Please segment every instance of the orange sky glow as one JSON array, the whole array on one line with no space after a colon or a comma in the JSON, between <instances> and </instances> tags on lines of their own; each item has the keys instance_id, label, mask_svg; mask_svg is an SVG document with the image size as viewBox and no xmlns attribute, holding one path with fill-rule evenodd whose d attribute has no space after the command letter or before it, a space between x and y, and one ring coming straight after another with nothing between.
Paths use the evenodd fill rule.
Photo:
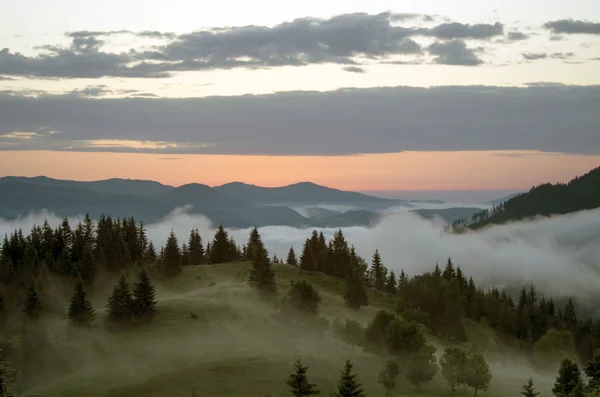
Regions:
<instances>
[{"instance_id":1,"label":"orange sky glow","mask_svg":"<svg viewBox=\"0 0 600 397\"><path fill-rule=\"evenodd\" d=\"M373 191L494 190L527 189L539 183L567 181L600 165L600 156L571 155L530 151L410 152L345 156L252 156L230 155L175 155L123 153L34 151L0 151L0 175L33 176L43 175L57 179L92 180L115 178L148 179L175 186L195 182L213 186L233 181L239 181L264 186L279 186L302 181L309 181L345 190Z\"/></svg>"}]
</instances>

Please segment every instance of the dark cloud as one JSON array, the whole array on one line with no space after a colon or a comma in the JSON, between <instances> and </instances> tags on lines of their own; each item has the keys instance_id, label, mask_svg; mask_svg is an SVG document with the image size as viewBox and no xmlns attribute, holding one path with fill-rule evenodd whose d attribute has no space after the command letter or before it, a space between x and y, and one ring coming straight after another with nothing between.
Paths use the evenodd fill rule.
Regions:
<instances>
[{"instance_id":1,"label":"dark cloud","mask_svg":"<svg viewBox=\"0 0 600 397\"><path fill-rule=\"evenodd\" d=\"M529 35L526 34L518 31L511 31L510 33L509 31L507 37L509 41L520 41L525 40L529 38Z\"/></svg>"},{"instance_id":2,"label":"dark cloud","mask_svg":"<svg viewBox=\"0 0 600 397\"><path fill-rule=\"evenodd\" d=\"M73 95L77 95L87 97L99 97L108 94L112 93L113 91L109 89L106 85L96 85L94 86L87 86L83 89L78 89L70 91L69 94Z\"/></svg>"},{"instance_id":3,"label":"dark cloud","mask_svg":"<svg viewBox=\"0 0 600 397\"><path fill-rule=\"evenodd\" d=\"M433 62L439 64L451 65L474 66L482 64L484 62L475 54L475 50L467 47L465 42L462 40L451 40L453 41L439 42L434 43L427 47L428 52L435 57Z\"/></svg>"},{"instance_id":4,"label":"dark cloud","mask_svg":"<svg viewBox=\"0 0 600 397\"><path fill-rule=\"evenodd\" d=\"M41 54L31 57L5 48L0 53L0 74L38 78L94 78L107 76L118 77L160 78L169 77L173 72L241 68L262 68L330 63L348 66L357 66L357 57L383 61L397 55L420 55L424 50L412 37L432 37L442 40L487 39L503 35L504 28L501 23L489 24L464 24L455 22L443 23L433 27L405 27L398 24L408 19L429 20L433 17L414 14L399 14L387 12L374 15L364 13L342 14L329 19L301 18L271 27L259 26L247 26L228 28L216 28L179 35L155 31L133 32L125 30L111 31L79 31L66 33L73 40L69 47L46 45L40 47ZM168 39L169 43L149 49L132 49L128 52L116 53L102 51L104 41L98 38L120 34L132 34L137 36ZM482 63L467 49L462 49L463 53L455 56L441 56L440 60L457 60L456 64L476 65ZM454 46L454 50L460 50L460 40L443 46Z\"/></svg>"},{"instance_id":5,"label":"dark cloud","mask_svg":"<svg viewBox=\"0 0 600 397\"><path fill-rule=\"evenodd\" d=\"M535 60L544 59L548 57L548 54L546 53L522 53L523 58L526 60Z\"/></svg>"},{"instance_id":6,"label":"dark cloud","mask_svg":"<svg viewBox=\"0 0 600 397\"><path fill-rule=\"evenodd\" d=\"M539 150L549 152L600 154L599 114L600 86L569 86L534 82L529 88L476 86L421 88L408 87L357 89L344 89L328 92L289 92L273 94L179 99L155 98L128 98L124 99L88 98L72 95L44 95L37 98L0 94L0 136L21 131L39 134L30 139L7 138L0 143L0 148L6 150L66 150L140 152L160 153L166 156L187 153L296 155L332 155L395 152L414 150ZM118 139L153 142L170 141L153 147L122 147L111 145L93 145L91 141Z\"/></svg>"},{"instance_id":7,"label":"dark cloud","mask_svg":"<svg viewBox=\"0 0 600 397\"><path fill-rule=\"evenodd\" d=\"M551 30L552 33L559 34L581 34L600 35L600 23L579 20L567 19L562 19L548 22L543 25L544 28Z\"/></svg>"},{"instance_id":8,"label":"dark cloud","mask_svg":"<svg viewBox=\"0 0 600 397\"><path fill-rule=\"evenodd\" d=\"M552 41L556 42L560 41L564 41L565 39L565 37L560 35L551 35L549 40Z\"/></svg>"},{"instance_id":9,"label":"dark cloud","mask_svg":"<svg viewBox=\"0 0 600 397\"><path fill-rule=\"evenodd\" d=\"M563 53L561 52L551 53L550 57L556 59L566 59L570 58L574 56L574 53L572 52Z\"/></svg>"},{"instance_id":10,"label":"dark cloud","mask_svg":"<svg viewBox=\"0 0 600 397\"><path fill-rule=\"evenodd\" d=\"M363 68L352 66L348 66L350 67L345 67L342 69L348 72L357 73L365 73L365 71Z\"/></svg>"}]
</instances>

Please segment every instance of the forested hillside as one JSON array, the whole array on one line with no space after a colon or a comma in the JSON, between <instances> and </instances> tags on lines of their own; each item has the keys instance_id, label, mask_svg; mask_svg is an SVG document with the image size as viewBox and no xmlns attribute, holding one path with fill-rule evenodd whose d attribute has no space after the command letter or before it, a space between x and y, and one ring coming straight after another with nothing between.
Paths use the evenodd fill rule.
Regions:
<instances>
[{"instance_id":1,"label":"forested hillside","mask_svg":"<svg viewBox=\"0 0 600 397\"><path fill-rule=\"evenodd\" d=\"M600 207L600 166L584 175L576 178L565 184L560 183L556 184L547 183L534 187L528 192L512 198L490 210L485 210L473 215L471 219L465 219L463 223L470 223L469 228L476 229L492 224L497 224L524 219L537 216L547 216L570 213L576 211L592 209Z\"/></svg>"}]
</instances>

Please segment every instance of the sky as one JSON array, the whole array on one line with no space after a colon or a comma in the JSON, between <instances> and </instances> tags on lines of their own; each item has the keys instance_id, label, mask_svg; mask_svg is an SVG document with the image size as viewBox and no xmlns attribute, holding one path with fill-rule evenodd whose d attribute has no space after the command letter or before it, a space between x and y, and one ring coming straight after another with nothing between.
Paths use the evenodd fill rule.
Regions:
<instances>
[{"instance_id":1,"label":"sky","mask_svg":"<svg viewBox=\"0 0 600 397\"><path fill-rule=\"evenodd\" d=\"M46 176L83 180L117 177L155 180L173 185L197 182L216 185L236 180L273 187L308 180L343 189L386 193L411 192L418 196L457 191L521 191L543 182L566 181L600 165L600 2L585 0L557 1L512 0L460 1L305 1L294 4L271 1L169 1L105 1L100 3L46 0L26 0L5 5L0 30L0 175Z\"/></svg>"}]
</instances>

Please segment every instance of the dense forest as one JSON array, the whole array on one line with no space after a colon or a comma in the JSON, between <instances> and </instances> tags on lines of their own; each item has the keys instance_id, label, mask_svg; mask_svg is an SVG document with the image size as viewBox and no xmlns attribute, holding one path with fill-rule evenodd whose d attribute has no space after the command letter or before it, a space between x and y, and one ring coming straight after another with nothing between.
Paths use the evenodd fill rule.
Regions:
<instances>
[{"instance_id":1,"label":"dense forest","mask_svg":"<svg viewBox=\"0 0 600 397\"><path fill-rule=\"evenodd\" d=\"M471 219L462 219L452 225L456 230L467 226L473 229L477 229L492 224L497 224L539 216L548 216L592 209L600 207L600 166L583 175L575 178L566 184L562 183L553 184L547 183L534 187L528 192L516 196L488 210L484 210L473 215Z\"/></svg>"},{"instance_id":2,"label":"dense forest","mask_svg":"<svg viewBox=\"0 0 600 397\"><path fill-rule=\"evenodd\" d=\"M453 390L459 385L471 388L476 393L486 389L492 377L485 358L475 346L470 349L448 347L438 363L435 354L436 348L427 341L428 334L458 346L469 341L464 323L469 319L493 329L498 339L528 356L535 367L541 370L555 371L560 363L555 396L580 396L571 393L576 386L581 393L600 382L600 321L579 317L575 302L571 298L562 308L550 297L541 296L534 286L523 286L519 296L512 297L507 291L480 287L448 258L443 267L435 265L431 272L410 276L400 269L398 274L384 266L382 256L376 249L369 263L359 256L339 229L330 241L314 229L298 256L291 246L285 261L268 254L257 228L253 228L244 244L239 246L221 226L206 244L196 228L182 244L172 231L158 251L148 239L143 225L132 218L118 220L104 215L96 224L88 216L74 228L65 220L54 230L47 224L33 227L27 236L19 229L4 238L0 253L0 280L2 284L0 329L2 354L19 370L16 378L7 362L0 366L0 397L5 396L17 379L24 383L35 369L30 365L45 337L42 328L35 325L45 316L61 310L44 292L49 282L61 282L73 290L67 315L73 328L90 328L97 315L87 295L109 283L115 284L106 304L105 327L113 333L152 322L157 312L154 282L177 277L185 266L217 266L221 263L240 260L252 263L246 281L264 301L276 302L273 316L281 321L309 331L332 332L337 339L388 360L380 376L380 382L389 396L393 391L396 377L400 374L418 387L426 385L440 371ZM367 326L350 320L331 321L319 315L318 309L321 298L317 290L303 279L294 282L283 297L279 296L273 265L282 262L312 272L320 272L344 280L346 287L344 298L346 305L354 310L369 305L368 289L393 297L397 302L396 312L380 310ZM360 386L348 360L342 372L338 396L361 396ZM312 395L317 386L306 386L306 369L299 361L288 381L294 395ZM578 365L583 365L591 381L586 390ZM135 274L138 279L133 286L128 283L124 273ZM20 322L22 327L8 326L8 319ZM15 347L15 332L22 342ZM561 391L564 385L571 385L568 393Z\"/></svg>"}]
</instances>

